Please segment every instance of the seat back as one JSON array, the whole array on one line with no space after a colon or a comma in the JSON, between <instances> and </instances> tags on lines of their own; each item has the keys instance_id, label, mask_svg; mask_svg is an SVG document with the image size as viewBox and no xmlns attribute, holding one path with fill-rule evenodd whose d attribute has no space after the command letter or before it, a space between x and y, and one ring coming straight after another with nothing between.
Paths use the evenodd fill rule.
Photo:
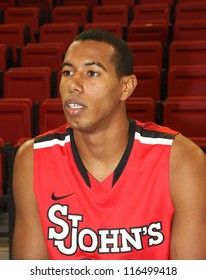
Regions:
<instances>
[{"instance_id":1,"label":"seat back","mask_svg":"<svg viewBox=\"0 0 206 280\"><path fill-rule=\"evenodd\" d=\"M8 48L12 48L13 62L15 64L19 63L18 58L18 52L17 50L22 48L28 41L27 42L26 29L25 24L18 23L20 24L0 24L0 43L6 44Z\"/></svg>"},{"instance_id":2,"label":"seat back","mask_svg":"<svg viewBox=\"0 0 206 280\"><path fill-rule=\"evenodd\" d=\"M51 14L51 23L77 23L81 28L87 22L88 18L88 6L84 5L78 5L72 6L68 5L70 6L57 6L52 9Z\"/></svg>"},{"instance_id":3,"label":"seat back","mask_svg":"<svg viewBox=\"0 0 206 280\"><path fill-rule=\"evenodd\" d=\"M99 5L95 6L92 10L92 22L121 22L122 26L127 26L128 24L128 6L126 5L121 5L117 4L119 5Z\"/></svg>"},{"instance_id":4,"label":"seat back","mask_svg":"<svg viewBox=\"0 0 206 280\"><path fill-rule=\"evenodd\" d=\"M127 114L129 118L134 118L132 119L138 120L142 122L154 121L155 119L155 103L153 99L148 97L131 97L127 99L126 104Z\"/></svg>"},{"instance_id":5,"label":"seat back","mask_svg":"<svg viewBox=\"0 0 206 280\"><path fill-rule=\"evenodd\" d=\"M9 143L12 145L16 145L17 141L22 138L32 138L32 115L31 117L32 111L32 104L31 100L27 99L27 101L18 99L12 100L14 99L0 99L0 134L4 141Z\"/></svg>"},{"instance_id":6,"label":"seat back","mask_svg":"<svg viewBox=\"0 0 206 280\"><path fill-rule=\"evenodd\" d=\"M67 6L73 5L71 6L78 5L85 5L90 9L91 9L95 6L98 5L98 0L61 0L61 4L64 6L65 6L69 5Z\"/></svg>"},{"instance_id":7,"label":"seat back","mask_svg":"<svg viewBox=\"0 0 206 280\"><path fill-rule=\"evenodd\" d=\"M159 3L155 4L149 4L151 5L146 4L136 5L133 9L133 19L137 21L145 21L148 23L150 23L158 21L165 21L168 25L170 21L170 7L167 3L157 4Z\"/></svg>"},{"instance_id":8,"label":"seat back","mask_svg":"<svg viewBox=\"0 0 206 280\"><path fill-rule=\"evenodd\" d=\"M169 51L169 67L176 65L205 65L206 63L206 40L192 40L190 41L174 41L170 44Z\"/></svg>"},{"instance_id":9,"label":"seat back","mask_svg":"<svg viewBox=\"0 0 206 280\"><path fill-rule=\"evenodd\" d=\"M52 9L53 7L53 1L51 0L16 0L16 6L19 7L39 7L41 9Z\"/></svg>"},{"instance_id":10,"label":"seat back","mask_svg":"<svg viewBox=\"0 0 206 280\"><path fill-rule=\"evenodd\" d=\"M150 97L156 102L160 100L160 92L161 72L159 68L160 67L155 66L138 66L134 67L134 74L136 75L137 79L137 85L133 93L132 92L132 97Z\"/></svg>"},{"instance_id":11,"label":"seat back","mask_svg":"<svg viewBox=\"0 0 206 280\"><path fill-rule=\"evenodd\" d=\"M155 21L153 22L148 24L147 22L143 21L136 20L132 20L129 25L127 29L127 34L128 42L150 41L158 41L162 43L163 45L168 43L168 39L169 29L168 25L169 24L164 21Z\"/></svg>"},{"instance_id":12,"label":"seat back","mask_svg":"<svg viewBox=\"0 0 206 280\"><path fill-rule=\"evenodd\" d=\"M48 67L19 67L15 68L11 68L5 72L4 77L4 98L30 98L33 103L41 103L46 98L51 98L51 69Z\"/></svg>"},{"instance_id":13,"label":"seat back","mask_svg":"<svg viewBox=\"0 0 206 280\"><path fill-rule=\"evenodd\" d=\"M163 108L163 125L169 126L173 129L178 131L192 140L199 139L199 142L204 139L206 139L206 97L170 97L165 100Z\"/></svg>"},{"instance_id":14,"label":"seat back","mask_svg":"<svg viewBox=\"0 0 206 280\"><path fill-rule=\"evenodd\" d=\"M177 21L175 22L173 32L173 37L175 41L180 40L206 40L206 19L202 19L198 20L193 20Z\"/></svg>"},{"instance_id":15,"label":"seat back","mask_svg":"<svg viewBox=\"0 0 206 280\"><path fill-rule=\"evenodd\" d=\"M53 99L48 99L44 100L44 102L40 104L39 111L39 133L45 133L45 132L56 128L66 123L66 119L64 114L63 107L62 103L61 98L57 98Z\"/></svg>"},{"instance_id":16,"label":"seat back","mask_svg":"<svg viewBox=\"0 0 206 280\"><path fill-rule=\"evenodd\" d=\"M170 5L171 7L174 3L174 0L140 0L140 4L150 4L148 5L153 4L157 4L157 3L161 4L165 4L166 3Z\"/></svg>"},{"instance_id":17,"label":"seat back","mask_svg":"<svg viewBox=\"0 0 206 280\"><path fill-rule=\"evenodd\" d=\"M4 22L7 23L22 23L29 27L30 33L30 38L32 42L35 42L36 40L36 36L38 35L40 23L40 9L37 7L9 7L11 8L7 8L4 12Z\"/></svg>"},{"instance_id":18,"label":"seat back","mask_svg":"<svg viewBox=\"0 0 206 280\"><path fill-rule=\"evenodd\" d=\"M125 4L129 7L134 7L136 3L135 4L135 0L126 0L128 1L122 0L118 0L118 4L122 5L126 5ZM115 1L107 0L101 0L101 5L114 5Z\"/></svg>"},{"instance_id":19,"label":"seat back","mask_svg":"<svg viewBox=\"0 0 206 280\"><path fill-rule=\"evenodd\" d=\"M106 30L113 33L118 36L118 37L123 38L123 34L122 25L120 22L94 22L90 23L86 23L83 27L84 30L86 30L98 28Z\"/></svg>"},{"instance_id":20,"label":"seat back","mask_svg":"<svg viewBox=\"0 0 206 280\"><path fill-rule=\"evenodd\" d=\"M50 42L52 43L30 43L23 47L22 50L22 57L21 66L24 67L48 67L53 71L58 71L61 67L63 59L65 52L65 47L64 43L60 42L58 43L54 43Z\"/></svg>"},{"instance_id":21,"label":"seat back","mask_svg":"<svg viewBox=\"0 0 206 280\"><path fill-rule=\"evenodd\" d=\"M40 43L57 42L61 42L65 45L65 49L69 48L68 47L72 42L74 38L78 33L79 29L79 27L77 23L49 23L41 26L39 32L39 41Z\"/></svg>"},{"instance_id":22,"label":"seat back","mask_svg":"<svg viewBox=\"0 0 206 280\"><path fill-rule=\"evenodd\" d=\"M134 57L134 65L137 66L144 66L148 65L152 66L156 66L162 69L163 53L163 49L161 43L157 41L151 41L149 42L128 42L128 45L131 49L133 53Z\"/></svg>"},{"instance_id":23,"label":"seat back","mask_svg":"<svg viewBox=\"0 0 206 280\"><path fill-rule=\"evenodd\" d=\"M194 3L184 3L182 2L177 4L175 8L175 19L178 20L182 20L201 19L205 19L206 17L206 2L200 2L198 1Z\"/></svg>"},{"instance_id":24,"label":"seat back","mask_svg":"<svg viewBox=\"0 0 206 280\"><path fill-rule=\"evenodd\" d=\"M174 66L170 67L168 74L168 92L167 96L169 97L176 96L206 96L206 65L194 65L190 66Z\"/></svg>"}]
</instances>

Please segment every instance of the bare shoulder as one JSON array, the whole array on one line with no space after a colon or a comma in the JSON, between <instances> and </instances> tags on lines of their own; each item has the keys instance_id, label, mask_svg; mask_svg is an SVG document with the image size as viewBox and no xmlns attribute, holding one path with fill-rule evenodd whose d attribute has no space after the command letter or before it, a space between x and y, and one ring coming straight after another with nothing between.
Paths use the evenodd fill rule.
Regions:
<instances>
[{"instance_id":1,"label":"bare shoulder","mask_svg":"<svg viewBox=\"0 0 206 280\"><path fill-rule=\"evenodd\" d=\"M33 179L33 146L34 140L32 139L23 143L18 149L15 156L14 166L13 179L13 183L14 195L22 191L28 190L29 188L32 189L33 187L32 183Z\"/></svg>"},{"instance_id":2,"label":"bare shoulder","mask_svg":"<svg viewBox=\"0 0 206 280\"><path fill-rule=\"evenodd\" d=\"M188 139L181 135L176 135L171 152L170 171L171 195L175 211L172 224L171 249L171 259L206 259L206 242L205 238L206 230L206 215L202 214L206 212L206 156L200 147Z\"/></svg>"},{"instance_id":3,"label":"bare shoulder","mask_svg":"<svg viewBox=\"0 0 206 280\"><path fill-rule=\"evenodd\" d=\"M21 161L22 160L28 160L33 159L33 149L34 139L32 139L25 141L18 149L16 155L15 160Z\"/></svg>"},{"instance_id":4,"label":"bare shoulder","mask_svg":"<svg viewBox=\"0 0 206 280\"><path fill-rule=\"evenodd\" d=\"M178 134L175 138L172 150L172 154L175 160L176 159L180 159L182 156L183 155L187 157L193 156L191 157L194 157L195 156L200 159L201 157L204 161L205 157L205 154L201 148L196 144L189 139L180 134Z\"/></svg>"},{"instance_id":5,"label":"bare shoulder","mask_svg":"<svg viewBox=\"0 0 206 280\"><path fill-rule=\"evenodd\" d=\"M197 145L193 142L187 138L181 135L177 135L174 140L174 143L171 152L171 171L174 171L173 174L175 178L175 174L179 174L179 175L186 172L193 174L194 172L201 171L205 173L206 169L206 156L202 149Z\"/></svg>"},{"instance_id":6,"label":"bare shoulder","mask_svg":"<svg viewBox=\"0 0 206 280\"><path fill-rule=\"evenodd\" d=\"M181 135L177 135L174 140L174 143L171 152L171 183L172 191L177 191L173 187L180 184L180 183L187 182L191 180L196 183L194 187L197 186L197 182L201 182L206 184L206 156L202 149L194 143L187 138ZM186 184L182 184L183 187L187 188ZM192 188L192 186L189 187Z\"/></svg>"}]
</instances>

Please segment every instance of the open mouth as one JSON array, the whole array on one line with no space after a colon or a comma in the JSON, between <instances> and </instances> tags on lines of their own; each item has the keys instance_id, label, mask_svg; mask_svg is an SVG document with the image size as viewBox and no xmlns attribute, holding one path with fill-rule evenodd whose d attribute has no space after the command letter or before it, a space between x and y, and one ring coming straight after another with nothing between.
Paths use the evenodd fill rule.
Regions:
<instances>
[{"instance_id":1,"label":"open mouth","mask_svg":"<svg viewBox=\"0 0 206 280\"><path fill-rule=\"evenodd\" d=\"M72 116L76 116L80 115L85 108L85 106L79 102L74 100L69 100L71 101L67 100L69 101L65 102L65 109L67 110L68 114Z\"/></svg>"},{"instance_id":2,"label":"open mouth","mask_svg":"<svg viewBox=\"0 0 206 280\"><path fill-rule=\"evenodd\" d=\"M79 109L83 108L83 106L79 104L73 103L71 103L67 105L68 108L75 109Z\"/></svg>"}]
</instances>

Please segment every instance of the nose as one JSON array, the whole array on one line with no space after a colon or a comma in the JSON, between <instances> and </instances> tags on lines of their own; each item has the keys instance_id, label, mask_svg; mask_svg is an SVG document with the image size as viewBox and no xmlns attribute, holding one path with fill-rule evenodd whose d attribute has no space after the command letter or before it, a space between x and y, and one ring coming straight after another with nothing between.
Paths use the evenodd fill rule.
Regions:
<instances>
[{"instance_id":1,"label":"nose","mask_svg":"<svg viewBox=\"0 0 206 280\"><path fill-rule=\"evenodd\" d=\"M69 93L82 93L83 91L83 81L79 74L77 73L75 73L70 79L70 81L68 83L68 87Z\"/></svg>"}]
</instances>

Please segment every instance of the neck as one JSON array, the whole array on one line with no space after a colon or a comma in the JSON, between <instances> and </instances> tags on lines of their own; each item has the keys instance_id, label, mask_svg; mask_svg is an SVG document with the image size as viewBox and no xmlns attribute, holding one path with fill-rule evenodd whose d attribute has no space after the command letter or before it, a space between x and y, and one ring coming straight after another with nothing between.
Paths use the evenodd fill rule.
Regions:
<instances>
[{"instance_id":1,"label":"neck","mask_svg":"<svg viewBox=\"0 0 206 280\"><path fill-rule=\"evenodd\" d=\"M77 149L80 157L85 167L98 181L102 181L112 173L118 164L121 159L123 155L128 142L129 128L129 121L125 118L121 123L121 125L113 123L114 124L103 131L99 131L94 133L83 133L78 131L74 131L74 137Z\"/></svg>"}]
</instances>

